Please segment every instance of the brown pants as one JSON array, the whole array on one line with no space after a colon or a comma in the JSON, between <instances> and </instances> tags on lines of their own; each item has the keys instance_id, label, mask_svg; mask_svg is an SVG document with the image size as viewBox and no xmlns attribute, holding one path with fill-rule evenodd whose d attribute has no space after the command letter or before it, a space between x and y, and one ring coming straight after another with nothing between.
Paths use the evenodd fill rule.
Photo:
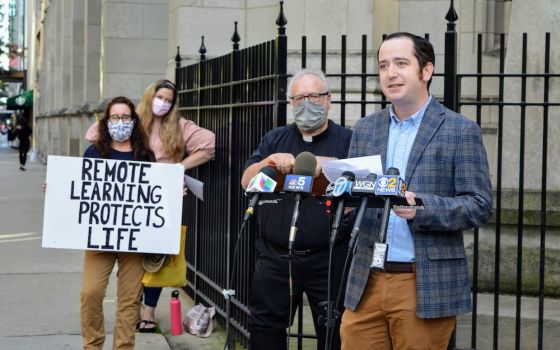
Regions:
<instances>
[{"instance_id":1,"label":"brown pants","mask_svg":"<svg viewBox=\"0 0 560 350\"><path fill-rule=\"evenodd\" d=\"M113 349L133 349L135 341L135 326L139 317L142 288L141 280L144 272L142 265L142 254L90 251L85 251L81 295L81 325L84 349L91 349L102 350L105 339L103 304L103 300L105 296L109 278L116 261L118 260L117 305L116 318L113 339Z\"/></svg>"},{"instance_id":2,"label":"brown pants","mask_svg":"<svg viewBox=\"0 0 560 350\"><path fill-rule=\"evenodd\" d=\"M388 273L372 272L370 276L361 301L357 309L353 311L346 309L342 318L340 331L343 350L352 350L413 349L446 349L456 321L456 316L431 319L421 319L416 316L416 292L415 273Z\"/></svg>"}]
</instances>

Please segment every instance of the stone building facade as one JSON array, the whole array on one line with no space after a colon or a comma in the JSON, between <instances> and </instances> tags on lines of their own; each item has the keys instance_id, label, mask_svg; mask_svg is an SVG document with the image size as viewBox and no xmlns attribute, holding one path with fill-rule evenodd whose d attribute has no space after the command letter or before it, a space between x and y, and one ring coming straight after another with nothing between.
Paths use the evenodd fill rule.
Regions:
<instances>
[{"instance_id":1,"label":"stone building facade","mask_svg":"<svg viewBox=\"0 0 560 350\"><path fill-rule=\"evenodd\" d=\"M42 116L94 111L100 109L106 99L121 94L137 100L149 83L164 76L173 79L177 50L179 46L183 66L198 60L202 35L209 58L231 51L234 22L238 23L241 47L247 47L275 37L277 28L275 21L279 11L279 0L32 0L26 6L28 61L28 88L33 89L36 96L34 110L35 116ZM362 35L367 34L368 70L375 71L375 54L385 32L406 31L428 36L436 49L436 73L443 73L444 34L447 22L445 16L452 3L457 13L458 51L458 73L476 73L477 55L477 35L481 32L483 40L483 72L497 72L499 68L499 33L506 33L506 72L520 72L521 32L527 32L531 42L529 68L542 69L544 58L544 32L552 32L553 67L560 65L557 23L560 16L560 4L554 0L521 1L493 0L285 0L284 5L289 52L288 73L300 68L301 36L307 36L307 68L320 68L321 35L326 35L328 69L338 69L342 34L347 36L347 71L359 71ZM491 106L482 109L486 148L493 161L496 154L497 107ZM483 99L491 100L497 97L498 79L483 81ZM61 143L61 151L67 144L84 145L83 140L69 141L84 127L72 126ZM517 187L517 179L514 174L515 160L505 164L508 176L504 178L507 187ZM476 80L464 79L461 92L462 96L476 96ZM358 107L347 106L347 125L361 117ZM437 97L443 96L443 79L435 79L431 91ZM358 94L359 82L348 80L347 98L353 99L352 93ZM368 81L368 99L374 99L377 88L375 78ZM508 83L507 95L519 96L519 83ZM474 117L474 107L464 107L461 112ZM515 136L519 129L513 126L504 131ZM331 88L336 99L338 89L336 80ZM540 110L528 110L529 115L540 116ZM553 188L560 188L560 178L553 180ZM551 99L558 99L559 89L554 89ZM336 104L331 113L335 117L338 113ZM537 86L542 83L537 79L531 83ZM378 107L368 106L368 113ZM534 145L530 152L540 152Z\"/></svg>"},{"instance_id":2,"label":"stone building facade","mask_svg":"<svg viewBox=\"0 0 560 350\"><path fill-rule=\"evenodd\" d=\"M33 0L27 5L27 46L30 50L28 86L34 89L37 98L35 112L39 115L66 108L78 108L120 94L137 98L152 80L166 76L172 79L175 63L176 47L180 46L184 65L197 60L201 36L205 36L208 57L218 56L231 50L230 38L233 32L233 23L237 20L242 48L273 38L276 34L275 22L280 3L275 0ZM320 36L326 34L329 53L340 49L340 35L346 34L349 54L361 51L361 34L368 35L368 51L373 55L381 40L382 34L401 30L430 35L440 59L443 52L443 38L446 22L445 15L450 5L450 0L413 1L407 0L288 0L283 4L288 21L287 30L289 50L295 53L300 49L301 35L307 35L308 52L312 55L320 49ZM485 33L485 48L489 53L496 49L495 33L508 32L512 2L500 0L458 0L454 5L459 16L458 24L460 55L459 70L474 67L474 46L476 33ZM298 62L289 61L289 71L297 68ZM491 63L496 60L490 55L486 59ZM316 63L311 59L310 66L315 68Z\"/></svg>"}]
</instances>

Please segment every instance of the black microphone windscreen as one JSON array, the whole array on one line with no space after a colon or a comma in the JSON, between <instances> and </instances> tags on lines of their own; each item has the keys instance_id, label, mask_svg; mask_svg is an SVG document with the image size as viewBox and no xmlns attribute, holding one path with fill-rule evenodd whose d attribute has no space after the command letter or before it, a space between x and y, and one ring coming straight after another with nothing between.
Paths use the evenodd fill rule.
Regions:
<instances>
[{"instance_id":1,"label":"black microphone windscreen","mask_svg":"<svg viewBox=\"0 0 560 350\"><path fill-rule=\"evenodd\" d=\"M340 175L347 178L351 181L354 181L355 179L355 174L351 171L345 171Z\"/></svg>"},{"instance_id":2,"label":"black microphone windscreen","mask_svg":"<svg viewBox=\"0 0 560 350\"><path fill-rule=\"evenodd\" d=\"M387 171L386 175L400 175L400 172L398 168L390 167L392 168L388 168Z\"/></svg>"},{"instance_id":3,"label":"black microphone windscreen","mask_svg":"<svg viewBox=\"0 0 560 350\"><path fill-rule=\"evenodd\" d=\"M293 174L297 175L310 176L314 176L317 163L317 161L315 157L312 153L308 152L300 152L295 159L295 163L294 167Z\"/></svg>"},{"instance_id":4,"label":"black microphone windscreen","mask_svg":"<svg viewBox=\"0 0 560 350\"><path fill-rule=\"evenodd\" d=\"M262 168L261 168L259 172L263 173L272 179L272 180L277 181L277 177L278 178L276 169L270 166L266 166Z\"/></svg>"}]
</instances>

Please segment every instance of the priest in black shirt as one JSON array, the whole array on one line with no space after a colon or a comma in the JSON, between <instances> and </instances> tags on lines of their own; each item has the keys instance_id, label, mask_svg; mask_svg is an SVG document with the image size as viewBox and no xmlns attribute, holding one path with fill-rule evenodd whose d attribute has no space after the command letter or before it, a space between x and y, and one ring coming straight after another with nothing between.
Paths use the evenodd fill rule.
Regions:
<instances>
[{"instance_id":1,"label":"priest in black shirt","mask_svg":"<svg viewBox=\"0 0 560 350\"><path fill-rule=\"evenodd\" d=\"M331 98L328 83L322 72L300 71L293 76L288 87L289 98L295 122L272 130L265 135L257 149L246 162L241 184L245 189L250 181L264 166L274 166L278 172L287 174L293 171L296 156L304 150L313 153L317 159L316 177L320 173L323 161L340 158L346 158L352 133L351 131L327 119ZM257 257L249 305L250 313L251 350L285 350L287 346L286 329L293 318L294 306L290 316L290 300L288 278L288 260L282 257L288 253L288 240L294 201L293 194L283 194L272 200L260 201L256 214L260 233L255 244ZM293 247L292 266L293 302L305 291L311 309L317 337L317 349L324 349L326 326L317 324L319 316L325 313L317 304L327 300L327 291L330 220L318 198L311 195L302 200L297 226L298 232ZM348 247L348 235L340 233L333 252L333 276L331 294L336 301L339 286L342 282L344 260ZM332 349L340 349L338 321L333 331Z\"/></svg>"}]
</instances>

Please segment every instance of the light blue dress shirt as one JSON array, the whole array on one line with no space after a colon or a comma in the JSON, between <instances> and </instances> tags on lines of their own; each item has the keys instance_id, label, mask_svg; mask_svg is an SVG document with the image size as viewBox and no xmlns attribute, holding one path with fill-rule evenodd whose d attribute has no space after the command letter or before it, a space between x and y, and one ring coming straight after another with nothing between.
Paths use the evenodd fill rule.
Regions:
<instances>
[{"instance_id":1,"label":"light blue dress shirt","mask_svg":"<svg viewBox=\"0 0 560 350\"><path fill-rule=\"evenodd\" d=\"M391 120L389 132L386 162L386 169L393 167L399 169L401 178L407 181L406 177L407 165L410 152L424 115L424 113L432 98L431 94L426 103L415 113L403 121L399 120L393 110L393 105L390 109ZM386 260L398 262L415 262L415 251L413 237L406 220L397 216L391 211L387 232L388 255Z\"/></svg>"}]
</instances>

